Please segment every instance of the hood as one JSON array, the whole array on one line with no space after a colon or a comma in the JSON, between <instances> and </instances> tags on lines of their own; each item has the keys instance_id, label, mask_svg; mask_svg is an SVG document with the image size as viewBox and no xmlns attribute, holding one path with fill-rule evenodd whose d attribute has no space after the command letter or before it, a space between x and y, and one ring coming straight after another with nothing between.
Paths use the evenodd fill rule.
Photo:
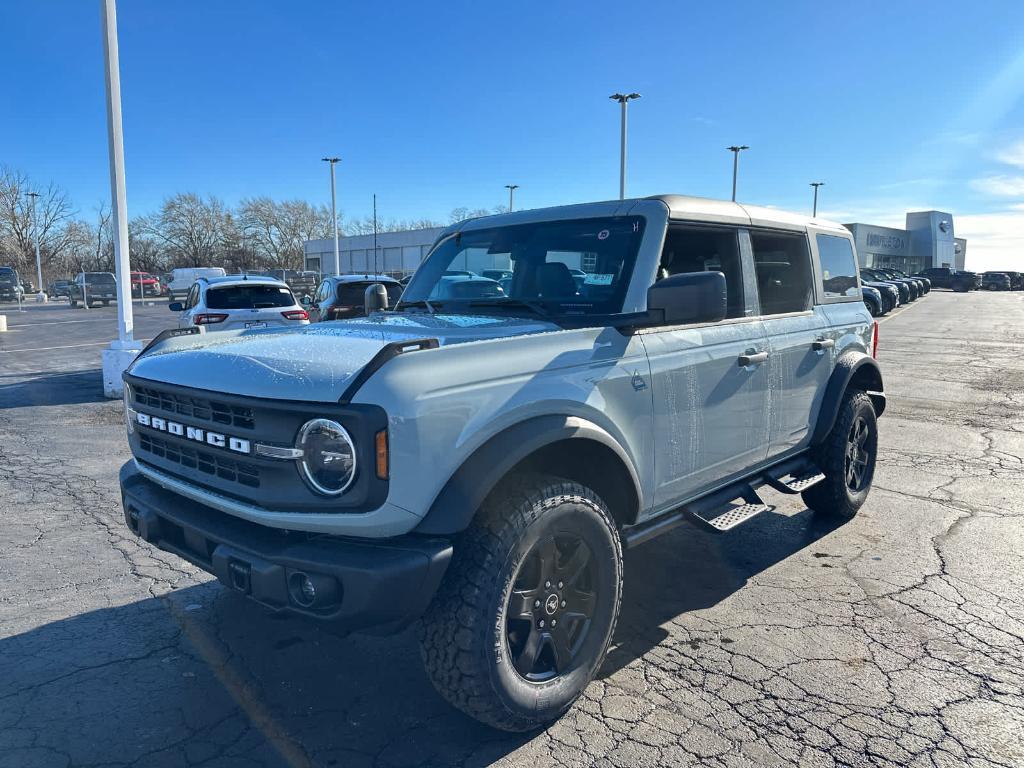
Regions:
<instances>
[{"instance_id":1,"label":"hood","mask_svg":"<svg viewBox=\"0 0 1024 768\"><path fill-rule=\"evenodd\" d=\"M435 338L444 345L561 330L557 325L539 320L509 317L407 313L378 313L368 318L315 324L292 329L212 332L173 338L161 343L136 360L128 370L131 375L157 382L254 397L325 402L338 400L348 384L386 344L424 338Z\"/></svg>"}]
</instances>

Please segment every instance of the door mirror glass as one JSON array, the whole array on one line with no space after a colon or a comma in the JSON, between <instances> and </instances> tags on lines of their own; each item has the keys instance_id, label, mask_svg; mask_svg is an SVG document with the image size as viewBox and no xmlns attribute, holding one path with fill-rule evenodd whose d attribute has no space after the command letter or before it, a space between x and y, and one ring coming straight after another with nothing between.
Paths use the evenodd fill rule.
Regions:
<instances>
[{"instance_id":1,"label":"door mirror glass","mask_svg":"<svg viewBox=\"0 0 1024 768\"><path fill-rule=\"evenodd\" d=\"M173 312L180 312L184 310L184 305L180 302L172 302L168 304L169 310Z\"/></svg>"},{"instance_id":2,"label":"door mirror glass","mask_svg":"<svg viewBox=\"0 0 1024 768\"><path fill-rule=\"evenodd\" d=\"M303 306L308 308L312 305L312 301L311 297L307 295L303 295L300 302Z\"/></svg>"},{"instance_id":3,"label":"door mirror glass","mask_svg":"<svg viewBox=\"0 0 1024 768\"><path fill-rule=\"evenodd\" d=\"M727 284L723 272L702 271L675 274L658 281L648 289L647 298L648 311L661 316L654 319L668 325L717 322L727 317Z\"/></svg>"}]
</instances>

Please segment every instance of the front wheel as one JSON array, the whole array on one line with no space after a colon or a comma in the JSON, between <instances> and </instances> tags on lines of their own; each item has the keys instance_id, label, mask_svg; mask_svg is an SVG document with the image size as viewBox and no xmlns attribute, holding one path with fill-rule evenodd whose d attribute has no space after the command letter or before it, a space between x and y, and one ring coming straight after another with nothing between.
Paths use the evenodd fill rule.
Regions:
<instances>
[{"instance_id":1,"label":"front wheel","mask_svg":"<svg viewBox=\"0 0 1024 768\"><path fill-rule=\"evenodd\" d=\"M518 474L506 479L491 494L474 521L456 543L454 558L441 589L421 623L421 651L427 673L438 692L451 704L490 726L509 731L528 731L556 719L569 709L595 675L606 654L619 613L622 585L622 549L616 527L603 501L588 487L546 475Z\"/></svg>"},{"instance_id":2,"label":"front wheel","mask_svg":"<svg viewBox=\"0 0 1024 768\"><path fill-rule=\"evenodd\" d=\"M802 499L808 507L818 513L843 518L852 518L866 501L873 480L878 446L877 419L872 401L866 393L854 390L845 395L833 428L825 440L815 451L818 465L826 478L802 492Z\"/></svg>"}]
</instances>

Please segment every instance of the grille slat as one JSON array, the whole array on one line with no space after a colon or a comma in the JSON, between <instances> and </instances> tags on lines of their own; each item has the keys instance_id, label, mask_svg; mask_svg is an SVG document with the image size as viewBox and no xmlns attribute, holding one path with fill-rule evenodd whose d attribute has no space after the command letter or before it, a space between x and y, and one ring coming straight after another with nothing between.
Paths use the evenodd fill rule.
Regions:
<instances>
[{"instance_id":1,"label":"grille slat","mask_svg":"<svg viewBox=\"0 0 1024 768\"><path fill-rule=\"evenodd\" d=\"M220 424L240 429L251 430L255 428L254 414L251 408L236 406L214 400L175 394L150 387L132 385L135 405L197 420Z\"/></svg>"},{"instance_id":2,"label":"grille slat","mask_svg":"<svg viewBox=\"0 0 1024 768\"><path fill-rule=\"evenodd\" d=\"M148 433L144 430L139 431L139 447L152 455L187 468L252 488L258 488L260 484L259 469L253 465L186 446L182 446Z\"/></svg>"}]
</instances>

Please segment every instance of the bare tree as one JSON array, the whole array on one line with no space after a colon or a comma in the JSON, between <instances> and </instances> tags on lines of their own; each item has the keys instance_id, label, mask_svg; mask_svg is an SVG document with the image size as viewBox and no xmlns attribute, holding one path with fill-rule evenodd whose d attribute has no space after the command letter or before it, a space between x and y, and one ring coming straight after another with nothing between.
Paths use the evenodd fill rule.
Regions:
<instances>
[{"instance_id":1,"label":"bare tree","mask_svg":"<svg viewBox=\"0 0 1024 768\"><path fill-rule=\"evenodd\" d=\"M34 272L35 258L35 245L34 236L37 230L42 262L46 265L53 261L58 261L71 244L71 240L68 225L74 213L70 200L63 189L52 183L41 190L36 190L26 173L4 166L0 168L0 245L19 272L30 274ZM32 203L27 193L36 191L40 194L35 203L35 223L32 219Z\"/></svg>"},{"instance_id":2,"label":"bare tree","mask_svg":"<svg viewBox=\"0 0 1024 768\"><path fill-rule=\"evenodd\" d=\"M147 220L149 224L146 234L164 245L173 265L194 267L207 266L221 262L224 256L224 247L231 237L229 212L223 202L212 196L205 199L194 193L179 193L164 200L158 213Z\"/></svg>"},{"instance_id":3,"label":"bare tree","mask_svg":"<svg viewBox=\"0 0 1024 768\"><path fill-rule=\"evenodd\" d=\"M267 196L244 199L239 209L240 229L245 245L245 250L253 252L261 265L267 268L286 269L303 269L304 241L312 239L333 237L330 213L326 206L314 206L303 200L275 201Z\"/></svg>"}]
</instances>

